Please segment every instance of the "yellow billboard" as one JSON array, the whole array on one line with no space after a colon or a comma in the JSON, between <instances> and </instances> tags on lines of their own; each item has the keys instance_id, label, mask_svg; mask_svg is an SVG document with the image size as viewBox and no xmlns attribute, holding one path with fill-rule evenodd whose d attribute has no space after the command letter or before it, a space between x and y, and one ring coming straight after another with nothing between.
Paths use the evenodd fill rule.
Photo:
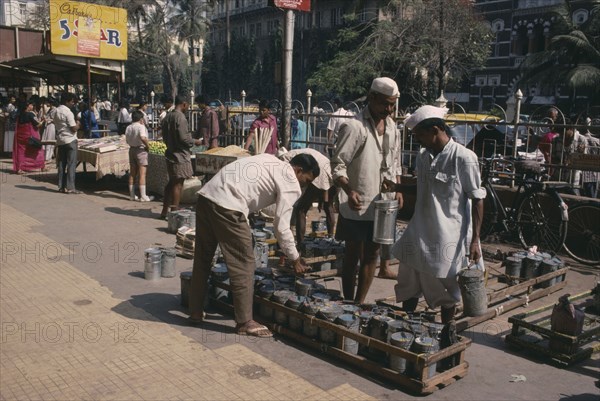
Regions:
<instances>
[{"instance_id":1,"label":"yellow billboard","mask_svg":"<svg viewBox=\"0 0 600 401\"><path fill-rule=\"evenodd\" d=\"M124 9L74 1L62 0L49 0L50 22L51 52L54 54L115 60L127 60L127 11Z\"/></svg>"}]
</instances>

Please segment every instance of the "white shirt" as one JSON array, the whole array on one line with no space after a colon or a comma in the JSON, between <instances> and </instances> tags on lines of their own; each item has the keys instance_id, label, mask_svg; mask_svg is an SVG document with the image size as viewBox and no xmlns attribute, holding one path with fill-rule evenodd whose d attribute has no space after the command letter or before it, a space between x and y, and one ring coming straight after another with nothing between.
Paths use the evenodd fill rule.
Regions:
<instances>
[{"instance_id":1,"label":"white shirt","mask_svg":"<svg viewBox=\"0 0 600 401\"><path fill-rule=\"evenodd\" d=\"M131 123L132 121L131 116L128 110L124 107L122 108L121 108L119 113L117 122L120 123Z\"/></svg>"},{"instance_id":2,"label":"white shirt","mask_svg":"<svg viewBox=\"0 0 600 401\"><path fill-rule=\"evenodd\" d=\"M147 130L145 126L139 122L135 122L128 126L125 132L125 136L127 144L131 147L140 147L145 146L141 139L142 137L146 138L148 137Z\"/></svg>"},{"instance_id":3,"label":"white shirt","mask_svg":"<svg viewBox=\"0 0 600 401\"><path fill-rule=\"evenodd\" d=\"M75 127L76 125L74 114L72 112L66 105L60 105L56 110L53 119L55 125L56 135L56 145L65 145L77 140L77 132L72 132L71 127Z\"/></svg>"},{"instance_id":4,"label":"white shirt","mask_svg":"<svg viewBox=\"0 0 600 401\"><path fill-rule=\"evenodd\" d=\"M451 139L441 152L435 157L425 148L421 149L416 161L417 177L417 196L414 214L402 236L392 248L392 253L400 262L417 270L439 278L453 277L463 267L470 244L472 228L471 223L471 199L484 199L487 191L482 187L477 156L470 150Z\"/></svg>"},{"instance_id":5,"label":"white shirt","mask_svg":"<svg viewBox=\"0 0 600 401\"><path fill-rule=\"evenodd\" d=\"M303 148L289 151L281 156L281 159L288 162L294 157L299 154L308 154L313 156L316 160L320 169L320 175L314 179L312 183L316 188L323 190L327 190L333 186L333 180L331 170L330 162L329 158L324 155L320 152L311 148Z\"/></svg>"},{"instance_id":6,"label":"white shirt","mask_svg":"<svg viewBox=\"0 0 600 401\"><path fill-rule=\"evenodd\" d=\"M348 197L345 191L339 191L339 211L345 218L355 220L374 220L375 214L373 201L381 199L394 199L395 194L381 194L381 185L384 178L395 181L400 172L398 166L400 143L400 137L393 119L389 117L386 120L385 132L383 136L378 135L367 106L355 119L347 119L340 128L336 151L331 160L331 167L334 182L341 177L347 177L350 188L356 191L361 195L362 207L359 211L352 210L348 203Z\"/></svg>"},{"instance_id":7,"label":"white shirt","mask_svg":"<svg viewBox=\"0 0 600 401\"><path fill-rule=\"evenodd\" d=\"M293 205L301 195L301 188L291 165L270 154L259 154L259 155L242 158L223 167L198 193L220 206L226 209L242 212L246 217L250 212L256 212L274 203L276 210L273 226L280 246L283 251L290 260L296 260L299 256L290 226Z\"/></svg>"},{"instance_id":8,"label":"white shirt","mask_svg":"<svg viewBox=\"0 0 600 401\"><path fill-rule=\"evenodd\" d=\"M350 119L350 117L354 116L354 113L341 107L334 112L330 118L327 126L327 130L331 130L333 132L334 138L337 137L341 125ZM349 117L342 117L347 116Z\"/></svg>"}]
</instances>

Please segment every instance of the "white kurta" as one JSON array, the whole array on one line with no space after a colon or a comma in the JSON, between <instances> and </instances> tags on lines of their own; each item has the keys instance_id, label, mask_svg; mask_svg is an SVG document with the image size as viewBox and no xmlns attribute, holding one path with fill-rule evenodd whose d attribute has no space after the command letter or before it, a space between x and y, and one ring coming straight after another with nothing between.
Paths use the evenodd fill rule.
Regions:
<instances>
[{"instance_id":1,"label":"white kurta","mask_svg":"<svg viewBox=\"0 0 600 401\"><path fill-rule=\"evenodd\" d=\"M349 186L360 194L362 202L362 209L356 212L349 207L347 194L343 191L339 191L339 211L344 218L355 220L374 220L375 214L373 201L380 199L394 199L395 194L380 194L382 182L384 178L395 180L400 173L398 166L400 139L394 120L388 116L386 120L386 126L384 135L379 137L367 106L355 119L350 119L341 125L339 133L336 151L331 160L332 173L334 181L341 177L346 177L349 182Z\"/></svg>"},{"instance_id":2,"label":"white kurta","mask_svg":"<svg viewBox=\"0 0 600 401\"><path fill-rule=\"evenodd\" d=\"M246 216L251 212L256 212L272 204L276 204L276 210L273 225L279 244L283 251L290 260L296 260L299 256L290 226L293 205L301 195L301 188L291 165L270 154L262 154L254 156L242 158L225 166L205 185L197 193L207 198L223 208L241 212Z\"/></svg>"},{"instance_id":3,"label":"white kurta","mask_svg":"<svg viewBox=\"0 0 600 401\"><path fill-rule=\"evenodd\" d=\"M404 233L392 250L393 255L403 264L417 270L439 278L453 277L463 266L470 244L472 228L471 223L471 199L484 199L487 191L482 187L477 156L467 148L451 140L435 158L427 149L423 148L417 158L417 196L414 214Z\"/></svg>"}]
</instances>

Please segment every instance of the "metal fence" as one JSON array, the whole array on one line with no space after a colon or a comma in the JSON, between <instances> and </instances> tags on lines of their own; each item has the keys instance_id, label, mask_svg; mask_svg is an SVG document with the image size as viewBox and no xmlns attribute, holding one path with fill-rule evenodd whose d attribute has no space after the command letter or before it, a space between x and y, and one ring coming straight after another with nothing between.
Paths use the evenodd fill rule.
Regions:
<instances>
[{"instance_id":1,"label":"metal fence","mask_svg":"<svg viewBox=\"0 0 600 401\"><path fill-rule=\"evenodd\" d=\"M515 114L520 117L512 119L519 123L507 122L506 112L496 105L504 114L504 120L494 119L477 120L457 119L448 119L447 123L451 128L451 133L455 141L471 149L480 157L489 157L493 155L512 156L534 160L548 164L553 173L553 179L568 182L576 190L580 185L580 176L598 177L600 169L600 149L588 145L583 148L572 149L565 147L559 150L554 148L552 143L540 146L541 139L549 132L555 132L565 142L568 130L575 129L584 134L590 131L597 137L600 133L600 122L594 121L589 124L564 124L565 118L559 109L563 124L557 124L546 118L540 118L540 122L523 119L516 108ZM290 144L292 148L313 148L327 155L331 155L335 146L335 138L329 136L327 127L331 118L353 118L349 116L334 115L334 106L326 101L311 105L311 98L307 97L306 102L292 100L292 119L306 125L306 135L301 139L295 138L292 131ZM240 106L226 107L219 100L217 110L221 121L222 131L218 141L221 147L232 145L244 146L252 123L258 117L257 104L247 104L243 98ZM416 157L421 147L404 127L403 122L404 118L401 114L396 120L402 136L401 163L405 172L409 173L413 172ZM188 116L192 133L196 133L201 111L194 109L189 111ZM281 125L282 111L281 103L277 100L270 100L269 105L272 113ZM572 153L579 153L598 156L589 156L584 163L572 163ZM361 111L360 106L353 102L345 103L344 108L356 114ZM280 125L278 130L280 142L284 139ZM463 117L459 112L453 116ZM549 108L554 106L544 106L545 111ZM462 110L465 117L470 115ZM547 155L555 155L550 160ZM157 132L154 128L154 139ZM416 105L410 109L416 109Z\"/></svg>"}]
</instances>

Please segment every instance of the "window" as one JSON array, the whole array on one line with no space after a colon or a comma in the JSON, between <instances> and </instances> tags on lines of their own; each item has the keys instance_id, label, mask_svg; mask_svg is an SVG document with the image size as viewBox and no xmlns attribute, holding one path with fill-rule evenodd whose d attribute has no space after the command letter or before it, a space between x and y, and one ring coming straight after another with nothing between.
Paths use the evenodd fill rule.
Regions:
<instances>
[{"instance_id":1,"label":"window","mask_svg":"<svg viewBox=\"0 0 600 401\"><path fill-rule=\"evenodd\" d=\"M579 25L585 23L588 19L589 14L587 10L583 9L576 10L573 14L572 20L574 24Z\"/></svg>"},{"instance_id":2,"label":"window","mask_svg":"<svg viewBox=\"0 0 600 401\"><path fill-rule=\"evenodd\" d=\"M331 9L330 18L330 27L334 27L341 24L341 16L342 12L341 8L333 8L335 9Z\"/></svg>"},{"instance_id":3,"label":"window","mask_svg":"<svg viewBox=\"0 0 600 401\"><path fill-rule=\"evenodd\" d=\"M498 73L497 75L489 75L487 79L489 87L490 86L499 86L501 81L501 77Z\"/></svg>"},{"instance_id":4,"label":"window","mask_svg":"<svg viewBox=\"0 0 600 401\"><path fill-rule=\"evenodd\" d=\"M321 12L319 11L317 11L315 17L315 25L317 28L321 28Z\"/></svg>"},{"instance_id":5,"label":"window","mask_svg":"<svg viewBox=\"0 0 600 401\"><path fill-rule=\"evenodd\" d=\"M367 13L365 7L363 7L358 14L358 20L361 24L362 23L366 22L367 18L366 15Z\"/></svg>"},{"instance_id":6,"label":"window","mask_svg":"<svg viewBox=\"0 0 600 401\"><path fill-rule=\"evenodd\" d=\"M277 33L279 26L279 20L275 19L276 20L269 20L267 23L267 34L269 35L273 35Z\"/></svg>"},{"instance_id":7,"label":"window","mask_svg":"<svg viewBox=\"0 0 600 401\"><path fill-rule=\"evenodd\" d=\"M25 3L19 3L19 12L21 17L25 19L26 19L27 15L27 4Z\"/></svg>"},{"instance_id":8,"label":"window","mask_svg":"<svg viewBox=\"0 0 600 401\"><path fill-rule=\"evenodd\" d=\"M261 37L262 35L262 25L261 23L257 23L256 26L256 35L257 37Z\"/></svg>"},{"instance_id":9,"label":"window","mask_svg":"<svg viewBox=\"0 0 600 401\"><path fill-rule=\"evenodd\" d=\"M497 19L492 22L491 27L492 33L497 33L504 30L504 21L501 19Z\"/></svg>"}]
</instances>

